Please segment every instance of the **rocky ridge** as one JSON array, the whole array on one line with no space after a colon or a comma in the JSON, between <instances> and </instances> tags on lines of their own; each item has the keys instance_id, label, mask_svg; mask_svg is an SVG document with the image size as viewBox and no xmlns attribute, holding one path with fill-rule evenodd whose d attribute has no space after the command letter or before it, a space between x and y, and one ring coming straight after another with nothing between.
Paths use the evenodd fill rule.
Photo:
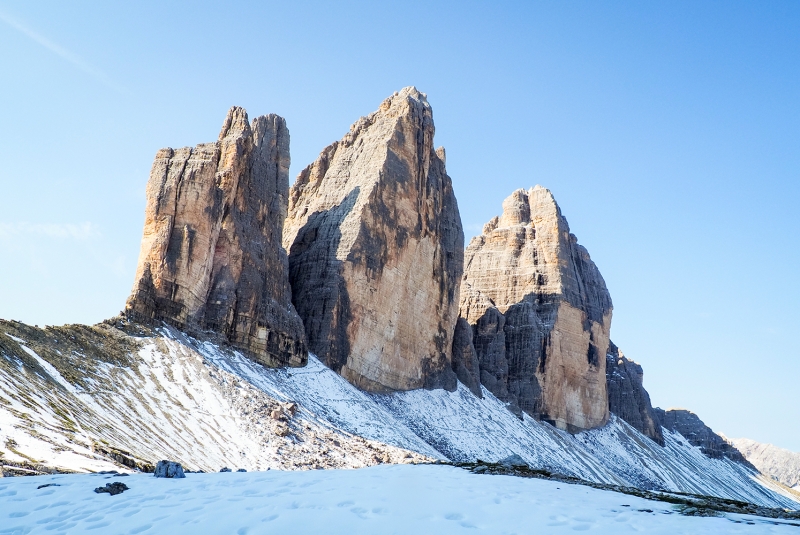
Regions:
<instances>
[{"instance_id":1,"label":"rocky ridge","mask_svg":"<svg viewBox=\"0 0 800 535\"><path fill-rule=\"evenodd\" d=\"M450 177L445 170L444 149L433 150L434 128L432 110L424 94L409 86L385 100L377 111L357 121L343 139L325 148L316 161L301 172L291 190L283 243L289 254L290 275L294 304L305 326L309 347L324 363L361 388L370 391L409 390L419 388L455 388L456 377L451 368L451 352L458 311L459 282L463 271L463 231Z\"/></svg>"},{"instance_id":2,"label":"rocky ridge","mask_svg":"<svg viewBox=\"0 0 800 535\"><path fill-rule=\"evenodd\" d=\"M752 467L739 450L727 439L713 432L711 428L705 425L695 413L684 409L665 409L655 408L654 413L660 426L668 430L675 431L682 435L693 445L699 447L704 454L712 458L727 458L747 466Z\"/></svg>"},{"instance_id":3,"label":"rocky ridge","mask_svg":"<svg viewBox=\"0 0 800 535\"><path fill-rule=\"evenodd\" d=\"M484 225L483 234L472 239L465 252L465 269L461 293L460 314L471 326L480 369L480 382L514 411L521 411L572 432L602 426L609 419L605 371L612 310L612 303L603 279L586 250L578 244L550 191L537 185L529 190L517 190L503 202L503 214Z\"/></svg>"},{"instance_id":4,"label":"rocky ridge","mask_svg":"<svg viewBox=\"0 0 800 535\"><path fill-rule=\"evenodd\" d=\"M621 418L645 435L663 446L664 440L661 426L651 403L649 395L643 385L643 369L639 364L627 358L612 341L606 356L606 373L609 404L609 411Z\"/></svg>"},{"instance_id":5,"label":"rocky ridge","mask_svg":"<svg viewBox=\"0 0 800 535\"><path fill-rule=\"evenodd\" d=\"M274 114L258 117L250 123L244 109L233 106L228 113L217 141L175 150L168 148L157 152L148 183L144 231L133 291L125 306L125 314L132 319L147 323L162 321L193 334L210 331L267 366L303 366L308 358L302 323L291 302L287 256L281 245L282 230L287 211L289 155L289 133L284 119Z\"/></svg>"}]
</instances>

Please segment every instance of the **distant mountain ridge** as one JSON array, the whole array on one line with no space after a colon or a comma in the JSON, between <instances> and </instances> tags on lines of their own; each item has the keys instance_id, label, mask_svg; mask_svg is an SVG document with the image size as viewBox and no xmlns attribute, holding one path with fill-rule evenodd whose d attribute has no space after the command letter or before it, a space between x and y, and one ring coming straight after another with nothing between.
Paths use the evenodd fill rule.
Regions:
<instances>
[{"instance_id":1,"label":"distant mountain ridge","mask_svg":"<svg viewBox=\"0 0 800 535\"><path fill-rule=\"evenodd\" d=\"M789 487L800 489L800 453L781 448L770 444L760 443L750 439L740 438L738 439L731 439L731 443L743 454L745 458L761 472L771 477L777 481Z\"/></svg>"}]
</instances>

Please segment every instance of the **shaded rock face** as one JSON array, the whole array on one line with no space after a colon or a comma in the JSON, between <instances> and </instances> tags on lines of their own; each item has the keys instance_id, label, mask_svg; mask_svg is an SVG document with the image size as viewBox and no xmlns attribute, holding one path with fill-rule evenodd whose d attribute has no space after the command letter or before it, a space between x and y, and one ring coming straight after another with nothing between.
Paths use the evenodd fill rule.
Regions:
<instances>
[{"instance_id":1,"label":"shaded rock face","mask_svg":"<svg viewBox=\"0 0 800 535\"><path fill-rule=\"evenodd\" d=\"M626 358L616 345L611 342L606 357L606 375L609 411L621 418L645 435L649 437L663 447L665 443L663 435L652 406L649 395L643 386L643 368L635 362Z\"/></svg>"},{"instance_id":2,"label":"shaded rock face","mask_svg":"<svg viewBox=\"0 0 800 535\"><path fill-rule=\"evenodd\" d=\"M465 252L465 269L461 292L460 315L472 325L482 384L518 414L522 411L572 432L601 426L609 420L605 373L612 309L611 300L602 277L586 251L577 241L549 190L537 186L528 191L517 190L503 202L503 216L494 218L484 226L482 235L473 238Z\"/></svg>"},{"instance_id":3,"label":"shaded rock face","mask_svg":"<svg viewBox=\"0 0 800 535\"><path fill-rule=\"evenodd\" d=\"M443 149L433 150L434 127L431 108L424 95L411 86L385 100L378 111L358 120L343 139L325 148L316 161L301 172L290 192L288 217L282 241L289 252L290 274L294 303L305 325L309 347L323 362L363 390L380 391L443 387L454 390L457 381L451 367L452 339L458 315L459 283L463 268L463 232L451 181L446 172Z\"/></svg>"},{"instance_id":4,"label":"shaded rock face","mask_svg":"<svg viewBox=\"0 0 800 535\"><path fill-rule=\"evenodd\" d=\"M454 334L452 356L452 367L458 379L466 386L479 398L483 398L483 394L481 389L480 372L480 365L473 341L473 332L471 326L462 318L458 318Z\"/></svg>"},{"instance_id":5,"label":"shaded rock face","mask_svg":"<svg viewBox=\"0 0 800 535\"><path fill-rule=\"evenodd\" d=\"M184 470L181 464L176 462L166 460L162 460L157 462L154 472L154 477L161 478L185 478Z\"/></svg>"},{"instance_id":6,"label":"shaded rock face","mask_svg":"<svg viewBox=\"0 0 800 535\"><path fill-rule=\"evenodd\" d=\"M274 114L259 117L249 123L245 109L234 107L229 111L217 142L179 149L163 149L158 152L148 182L144 232L133 291L126 305L126 316L144 322L163 321L191 334L207 331L218 333L231 344L266 366L303 366L307 361L307 351L302 323L291 303L287 255L281 244L283 224L287 212L289 153L289 135L284 119Z\"/></svg>"},{"instance_id":7,"label":"shaded rock face","mask_svg":"<svg viewBox=\"0 0 800 535\"><path fill-rule=\"evenodd\" d=\"M668 430L680 433L691 444L700 448L701 452L710 458L727 458L745 465L755 470L752 464L748 462L739 450L730 442L716 433L702 422L697 415L690 411L682 409L670 409L666 410L655 408L654 413L660 425Z\"/></svg>"}]
</instances>

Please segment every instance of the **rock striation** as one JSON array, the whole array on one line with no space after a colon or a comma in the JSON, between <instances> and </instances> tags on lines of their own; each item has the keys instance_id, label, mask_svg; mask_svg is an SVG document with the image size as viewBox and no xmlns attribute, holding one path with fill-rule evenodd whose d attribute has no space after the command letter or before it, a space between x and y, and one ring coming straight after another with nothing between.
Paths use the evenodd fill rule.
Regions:
<instances>
[{"instance_id":1,"label":"rock striation","mask_svg":"<svg viewBox=\"0 0 800 535\"><path fill-rule=\"evenodd\" d=\"M705 425L695 413L684 409L670 409L666 410L655 408L654 413L660 425L668 430L678 432L691 444L700 448L701 452L711 458L726 458L738 462L755 470L753 466L732 443L725 438L715 433L712 429Z\"/></svg>"},{"instance_id":2,"label":"rock striation","mask_svg":"<svg viewBox=\"0 0 800 535\"><path fill-rule=\"evenodd\" d=\"M282 240L289 253L290 275L294 304L304 323L310 350L353 384L368 391L409 390L419 388L456 388L456 379L451 362L452 342L458 316L459 284L463 269L463 232L451 181L446 171L444 149L433 149L434 127L432 111L424 94L410 86L386 99L377 111L357 121L343 139L325 148L316 161L303 170L290 190L289 211Z\"/></svg>"},{"instance_id":3,"label":"rock striation","mask_svg":"<svg viewBox=\"0 0 800 535\"><path fill-rule=\"evenodd\" d=\"M461 293L460 314L472 327L482 384L518 414L522 412L572 432L598 427L606 423L609 417L605 373L612 309L612 303L604 281L585 248L578 244L550 191L537 186L527 191L521 189L514 192L503 202L503 213L486 224L481 235L473 238L465 252L465 267Z\"/></svg>"},{"instance_id":4,"label":"rock striation","mask_svg":"<svg viewBox=\"0 0 800 535\"><path fill-rule=\"evenodd\" d=\"M665 443L661 427L654 412L649 395L643 385L643 369L639 364L627 358L614 343L610 342L606 358L606 376L609 411L621 418L643 434L649 437L663 447Z\"/></svg>"},{"instance_id":5,"label":"rock striation","mask_svg":"<svg viewBox=\"0 0 800 535\"><path fill-rule=\"evenodd\" d=\"M287 212L289 155L289 133L283 118L273 114L259 117L250 122L244 109L234 106L228 113L217 141L175 150L168 148L157 152L148 183L144 231L133 291L127 302L125 313L131 319L142 322L163 321L191 334L212 331L259 362L268 366L303 366L307 361L307 351L302 323L291 302L287 255L281 244L283 225Z\"/></svg>"}]
</instances>

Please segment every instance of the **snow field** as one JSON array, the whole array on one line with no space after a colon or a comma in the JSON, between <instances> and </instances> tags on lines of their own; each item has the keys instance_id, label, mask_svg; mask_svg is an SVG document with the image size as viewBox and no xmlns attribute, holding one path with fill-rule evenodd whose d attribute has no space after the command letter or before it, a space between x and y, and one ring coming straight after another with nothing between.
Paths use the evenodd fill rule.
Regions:
<instances>
[{"instance_id":1,"label":"snow field","mask_svg":"<svg viewBox=\"0 0 800 535\"><path fill-rule=\"evenodd\" d=\"M182 534L254 534L258 533L381 534L435 533L443 535L462 533L517 534L590 532L600 534L620 534L644 532L655 534L724 534L798 533L796 526L736 514L717 518L689 517L678 514L671 505L607 491L549 481L508 476L476 475L454 467L426 465L397 465L348 470L286 471L192 474L180 480L158 479L145 474L117 477L95 474L81 474L8 478L0 479L0 534L70 533L142 534L159 533ZM118 496L93 493L93 489L112 481L122 481L131 488ZM37 489L48 482L60 485Z\"/></svg>"}]
</instances>

